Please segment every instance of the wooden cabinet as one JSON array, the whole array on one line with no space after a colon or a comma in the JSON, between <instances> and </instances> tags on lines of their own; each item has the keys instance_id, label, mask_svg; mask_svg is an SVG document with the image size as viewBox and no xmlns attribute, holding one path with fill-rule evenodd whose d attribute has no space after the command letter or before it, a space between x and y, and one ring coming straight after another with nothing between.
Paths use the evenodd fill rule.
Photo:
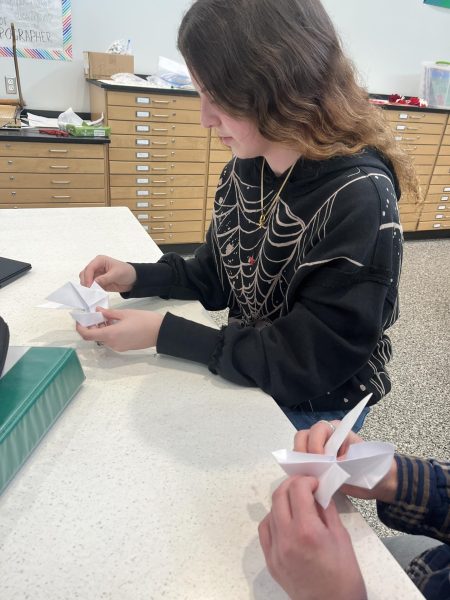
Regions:
<instances>
[{"instance_id":1,"label":"wooden cabinet","mask_svg":"<svg viewBox=\"0 0 450 600\"><path fill-rule=\"evenodd\" d=\"M442 138L447 122L447 114L441 112L421 111L398 109L392 110L386 108L384 114L395 134L395 138L404 148L411 157L420 183L423 199L427 198ZM403 195L399 203L400 219L405 232L417 231L423 205L415 202Z\"/></svg>"},{"instance_id":2,"label":"wooden cabinet","mask_svg":"<svg viewBox=\"0 0 450 600\"><path fill-rule=\"evenodd\" d=\"M68 143L40 141L12 140L0 136L0 208L34 208L92 206L106 206L108 202L107 193L105 144L81 143L83 142Z\"/></svg>"},{"instance_id":3,"label":"wooden cabinet","mask_svg":"<svg viewBox=\"0 0 450 600\"><path fill-rule=\"evenodd\" d=\"M96 114L103 112L111 129L111 143L109 153L109 177L111 206L128 206L157 244L199 243L204 239L205 207L209 138L209 132L200 126L200 101L196 94L170 94L162 92L119 91L91 85L91 110Z\"/></svg>"}]
</instances>

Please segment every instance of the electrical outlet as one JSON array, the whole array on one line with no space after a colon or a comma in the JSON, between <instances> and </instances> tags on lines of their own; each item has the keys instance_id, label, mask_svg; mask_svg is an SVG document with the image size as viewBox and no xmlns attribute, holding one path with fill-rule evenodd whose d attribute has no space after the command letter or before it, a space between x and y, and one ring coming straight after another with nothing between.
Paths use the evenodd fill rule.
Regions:
<instances>
[{"instance_id":1,"label":"electrical outlet","mask_svg":"<svg viewBox=\"0 0 450 600\"><path fill-rule=\"evenodd\" d=\"M17 88L16 77L13 77L5 76L5 83L6 93L9 94L16 94L17 92Z\"/></svg>"}]
</instances>

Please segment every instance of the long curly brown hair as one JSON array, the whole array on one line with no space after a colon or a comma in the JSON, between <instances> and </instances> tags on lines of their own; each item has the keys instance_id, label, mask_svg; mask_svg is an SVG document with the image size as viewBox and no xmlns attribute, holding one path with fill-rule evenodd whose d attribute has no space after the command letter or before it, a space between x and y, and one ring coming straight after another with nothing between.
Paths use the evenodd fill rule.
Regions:
<instances>
[{"instance_id":1,"label":"long curly brown hair","mask_svg":"<svg viewBox=\"0 0 450 600\"><path fill-rule=\"evenodd\" d=\"M359 85L353 64L345 55L333 24L319 0L197 0L186 13L179 28L178 45L188 67L210 96L225 112L239 118L251 118L257 123L260 133L269 140L280 142L296 149L304 158L320 160L340 155L352 155L367 147L376 148L392 165L403 193L413 200L419 200L419 189L416 175L409 157L397 142L380 109L370 103L367 91Z\"/></svg>"}]
</instances>

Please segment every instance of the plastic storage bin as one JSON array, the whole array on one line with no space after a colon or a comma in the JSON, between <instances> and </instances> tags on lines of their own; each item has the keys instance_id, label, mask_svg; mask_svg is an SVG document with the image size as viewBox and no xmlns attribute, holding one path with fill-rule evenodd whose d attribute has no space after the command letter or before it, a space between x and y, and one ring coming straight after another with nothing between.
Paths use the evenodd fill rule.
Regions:
<instances>
[{"instance_id":1,"label":"plastic storage bin","mask_svg":"<svg viewBox=\"0 0 450 600\"><path fill-rule=\"evenodd\" d=\"M427 100L429 107L446 109L450 109L450 64L442 64L430 62L425 62L423 66L421 86L421 97Z\"/></svg>"}]
</instances>

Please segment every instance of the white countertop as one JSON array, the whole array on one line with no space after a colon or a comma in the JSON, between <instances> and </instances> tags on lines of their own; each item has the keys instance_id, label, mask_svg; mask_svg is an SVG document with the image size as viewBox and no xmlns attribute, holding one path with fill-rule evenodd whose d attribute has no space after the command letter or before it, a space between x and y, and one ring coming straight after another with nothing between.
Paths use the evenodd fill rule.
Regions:
<instances>
[{"instance_id":1,"label":"white countertop","mask_svg":"<svg viewBox=\"0 0 450 600\"><path fill-rule=\"evenodd\" d=\"M72 208L62 209L0 210L0 255L32 263L32 271L0 290L0 313L10 327L11 345L51 345L76 347L87 378L84 385L0 498L0 599L67 600L151 600L239 600L244 599L275 600L287 598L266 571L256 527L269 508L271 494L284 477L271 455L272 450L292 446L294 429L270 397L258 390L237 387L208 372L204 366L155 354L154 350L118 354L80 339L68 311L36 308L47 295L68 280L77 281L79 272L95 254L107 254L125 260L143 262L157 260L160 252L127 208ZM342 497L339 502L342 517L350 531L371 600L423 598L349 501ZM111 294L111 305L167 310L210 324L209 315L196 303L155 299L123 301L118 294Z\"/></svg>"}]
</instances>

